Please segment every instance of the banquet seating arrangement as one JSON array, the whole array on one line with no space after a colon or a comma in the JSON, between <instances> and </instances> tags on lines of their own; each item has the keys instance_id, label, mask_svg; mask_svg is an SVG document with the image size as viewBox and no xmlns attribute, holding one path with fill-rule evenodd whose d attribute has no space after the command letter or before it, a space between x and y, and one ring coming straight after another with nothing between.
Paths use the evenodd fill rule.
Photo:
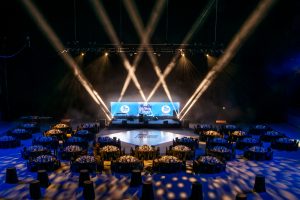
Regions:
<instances>
[{"instance_id":1,"label":"banquet seating arrangement","mask_svg":"<svg viewBox=\"0 0 300 200\"><path fill-rule=\"evenodd\" d=\"M277 139L286 137L285 134L275 131L267 131L263 133L260 137L261 140L265 142L269 142L276 141Z\"/></svg>"},{"instance_id":2,"label":"banquet seating arrangement","mask_svg":"<svg viewBox=\"0 0 300 200\"><path fill-rule=\"evenodd\" d=\"M223 137L223 136L220 132L213 130L210 130L206 131L200 132L199 139L200 141L204 141L205 142L209 139L214 138Z\"/></svg>"},{"instance_id":3,"label":"banquet seating arrangement","mask_svg":"<svg viewBox=\"0 0 300 200\"><path fill-rule=\"evenodd\" d=\"M79 172L81 170L85 169L92 173L93 172L98 172L102 171L103 167L103 161L95 158L96 157L88 155L84 155L79 157L73 162L71 162L71 171L75 172Z\"/></svg>"},{"instance_id":4,"label":"banquet seating arrangement","mask_svg":"<svg viewBox=\"0 0 300 200\"><path fill-rule=\"evenodd\" d=\"M226 167L226 163L225 163L221 161L217 158L213 156L200 156L195 160L193 162L193 172L197 174L200 173L219 173L225 171Z\"/></svg>"},{"instance_id":5,"label":"banquet seating arrangement","mask_svg":"<svg viewBox=\"0 0 300 200\"><path fill-rule=\"evenodd\" d=\"M177 138L173 139L173 146L179 145L183 145L188 147L192 149L193 150L197 149L198 148L198 144L199 140L191 137L185 137L181 138L175 137Z\"/></svg>"},{"instance_id":6,"label":"banquet seating arrangement","mask_svg":"<svg viewBox=\"0 0 300 200\"><path fill-rule=\"evenodd\" d=\"M258 135L263 135L265 132L273 130L271 128L266 125L260 124L252 126L249 128L249 134Z\"/></svg>"},{"instance_id":7,"label":"banquet seating arrangement","mask_svg":"<svg viewBox=\"0 0 300 200\"><path fill-rule=\"evenodd\" d=\"M74 136L79 137L80 137L85 140L87 141L91 141L95 139L95 137L94 133L91 132L87 130L79 130L75 132Z\"/></svg>"},{"instance_id":8,"label":"banquet seating arrangement","mask_svg":"<svg viewBox=\"0 0 300 200\"><path fill-rule=\"evenodd\" d=\"M169 150L166 150L166 154L172 156L174 156L181 160L186 161L186 160L190 160L194 159L195 153L195 151L194 151L190 148L186 146L182 145L178 145L174 146L173 145L169 147Z\"/></svg>"},{"instance_id":9,"label":"banquet seating arrangement","mask_svg":"<svg viewBox=\"0 0 300 200\"><path fill-rule=\"evenodd\" d=\"M53 155L41 155L37 157L29 160L27 163L27 167L30 171L35 172L39 170L53 171L59 168L60 168L61 164L59 160Z\"/></svg>"},{"instance_id":10,"label":"banquet seating arrangement","mask_svg":"<svg viewBox=\"0 0 300 200\"><path fill-rule=\"evenodd\" d=\"M89 148L88 147L88 141L87 141L80 137L76 137L75 136L68 138L65 142L65 146L74 145L80 146L81 147L85 149Z\"/></svg>"},{"instance_id":11,"label":"banquet seating arrangement","mask_svg":"<svg viewBox=\"0 0 300 200\"><path fill-rule=\"evenodd\" d=\"M122 150L118 147L111 145L109 145L102 147L101 148L99 144L96 144L94 148L94 156L100 157L103 161L104 160L108 161L115 160L121 156L125 154L125 150L121 151Z\"/></svg>"},{"instance_id":12,"label":"banquet seating arrangement","mask_svg":"<svg viewBox=\"0 0 300 200\"><path fill-rule=\"evenodd\" d=\"M74 160L76 159L82 155L87 155L87 151L85 150L81 147L77 145L68 145L70 146L66 146L60 153L61 153L61 159L64 160Z\"/></svg>"},{"instance_id":13,"label":"banquet seating arrangement","mask_svg":"<svg viewBox=\"0 0 300 200\"><path fill-rule=\"evenodd\" d=\"M144 166L143 162L137 158L129 155L124 155L114 160L112 160L111 163L111 170L114 172L130 173L133 170L142 170Z\"/></svg>"},{"instance_id":14,"label":"banquet seating arrangement","mask_svg":"<svg viewBox=\"0 0 300 200\"><path fill-rule=\"evenodd\" d=\"M51 154L51 151L45 147L40 145L32 145L34 146L24 147L22 151L21 149L21 154L22 158L27 159L33 159L41 155L44 155Z\"/></svg>"},{"instance_id":15,"label":"banquet seating arrangement","mask_svg":"<svg viewBox=\"0 0 300 200\"><path fill-rule=\"evenodd\" d=\"M278 138L278 139L272 142L271 143L271 148L281 150L293 151L297 151L298 149L299 141L295 140L296 139L284 138Z\"/></svg>"},{"instance_id":16,"label":"banquet seating arrangement","mask_svg":"<svg viewBox=\"0 0 300 200\"><path fill-rule=\"evenodd\" d=\"M41 145L50 149L57 149L59 145L59 142L57 138L56 137L44 136L39 136L41 137L37 137L32 140L32 145Z\"/></svg>"},{"instance_id":17,"label":"banquet seating arrangement","mask_svg":"<svg viewBox=\"0 0 300 200\"><path fill-rule=\"evenodd\" d=\"M228 140L232 142L237 142L235 141L240 140L246 137L248 137L247 133L245 131L237 130L236 131L230 132L228 138Z\"/></svg>"},{"instance_id":18,"label":"banquet seating arrangement","mask_svg":"<svg viewBox=\"0 0 300 200\"><path fill-rule=\"evenodd\" d=\"M262 142L258 139L250 137L245 137L245 138L237 140L236 145L236 149L243 149L248 148L254 146L262 146Z\"/></svg>"},{"instance_id":19,"label":"banquet seating arrangement","mask_svg":"<svg viewBox=\"0 0 300 200\"><path fill-rule=\"evenodd\" d=\"M160 158L154 159L153 162L153 171L163 173L174 173L179 172L183 170L185 170L185 163L181 161L181 160L174 156L170 156L166 155L167 156L163 156Z\"/></svg>"},{"instance_id":20,"label":"banquet seating arrangement","mask_svg":"<svg viewBox=\"0 0 300 200\"><path fill-rule=\"evenodd\" d=\"M252 147L245 149L244 153L244 157L250 160L264 161L265 160L272 160L273 158L273 152L271 148L267 148L267 149L263 147L259 146L252 146Z\"/></svg>"},{"instance_id":21,"label":"banquet seating arrangement","mask_svg":"<svg viewBox=\"0 0 300 200\"><path fill-rule=\"evenodd\" d=\"M31 132L30 132L27 130L23 128L16 128L7 132L7 135L15 137L21 140L24 140L32 138L32 136Z\"/></svg>"},{"instance_id":22,"label":"banquet seating arrangement","mask_svg":"<svg viewBox=\"0 0 300 200\"><path fill-rule=\"evenodd\" d=\"M224 138L212 138L208 140L207 140L206 144L206 148L212 149L210 148L213 148L215 146L223 146L231 149L233 145L233 143L228 140Z\"/></svg>"},{"instance_id":23,"label":"banquet seating arrangement","mask_svg":"<svg viewBox=\"0 0 300 200\"><path fill-rule=\"evenodd\" d=\"M67 137L66 133L62 131L59 129L51 129L49 130L44 132L44 136L56 137L58 140L63 140L63 141L67 139Z\"/></svg>"},{"instance_id":24,"label":"banquet seating arrangement","mask_svg":"<svg viewBox=\"0 0 300 200\"><path fill-rule=\"evenodd\" d=\"M72 133L72 128L67 124L63 123L59 123L55 125L51 128L53 129L57 129L60 130L64 133L67 134L68 133Z\"/></svg>"},{"instance_id":25,"label":"banquet seating arrangement","mask_svg":"<svg viewBox=\"0 0 300 200\"><path fill-rule=\"evenodd\" d=\"M19 147L21 144L19 139L15 137L11 136L0 136L0 148L3 149L8 148L12 148Z\"/></svg>"},{"instance_id":26,"label":"banquet seating arrangement","mask_svg":"<svg viewBox=\"0 0 300 200\"><path fill-rule=\"evenodd\" d=\"M109 145L116 146L120 148L121 148L121 143L120 139L115 138L117 137L112 138L105 136L101 137L99 137L97 141L98 144L99 142L100 147L103 147Z\"/></svg>"},{"instance_id":27,"label":"banquet seating arrangement","mask_svg":"<svg viewBox=\"0 0 300 200\"><path fill-rule=\"evenodd\" d=\"M213 146L215 147L207 148L206 149L206 155L211 156L217 157L219 159L224 162L232 160L235 158L235 151L233 147L232 148L228 148L224 146Z\"/></svg>"},{"instance_id":28,"label":"banquet seating arrangement","mask_svg":"<svg viewBox=\"0 0 300 200\"><path fill-rule=\"evenodd\" d=\"M152 160L156 158L160 155L160 148L158 147L146 145L141 145L143 146L136 146L134 150L131 147L130 151L132 156L134 156L139 159L144 160Z\"/></svg>"}]
</instances>

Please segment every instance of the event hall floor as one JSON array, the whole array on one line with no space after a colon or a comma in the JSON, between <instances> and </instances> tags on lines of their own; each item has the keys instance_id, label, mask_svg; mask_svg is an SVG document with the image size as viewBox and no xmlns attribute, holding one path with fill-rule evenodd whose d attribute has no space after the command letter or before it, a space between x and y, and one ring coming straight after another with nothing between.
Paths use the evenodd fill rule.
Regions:
<instances>
[{"instance_id":1,"label":"event hall floor","mask_svg":"<svg viewBox=\"0 0 300 200\"><path fill-rule=\"evenodd\" d=\"M151 174L145 170L142 174L144 180L153 179L155 195L159 199L187 199L191 192L191 184L195 181L200 181L203 186L203 191L204 199L225 199L223 200L235 199L236 194L241 192L248 193L248 199L286 199L293 200L300 199L300 151L295 151L291 152L274 150L274 158L270 161L249 161L243 158L241 149L236 151L236 159L227 162L226 171L218 174L204 174L196 175L192 173L191 168L192 162L188 160L186 172L171 174ZM21 156L20 152L23 147L31 145L32 139L27 140L22 140L22 147L11 149L1 149L0 154L0 197L7 199L30 199L29 192L29 182L36 178L36 174L28 171L26 165L26 161ZM150 144L159 145L161 150L161 154L165 154L165 148L171 144L174 137L188 136L197 137L191 129L177 129L155 130L144 129L130 130L126 130L114 129L116 130L103 129L96 136L105 135L120 138L126 153L129 153L130 147L150 142ZM92 179L95 183L96 199L120 199L120 196L135 196L139 197L141 193L141 187L133 188L128 187L130 178L130 174L122 174L112 173L109 169L109 162L106 162L105 170L101 173L92 174ZM45 199L82 199L82 189L78 187L78 173L71 173L68 161L62 161L62 167L56 171L49 174L51 185L46 189L42 189L42 193ZM300 130L287 124L270 125L276 130L283 132L293 138L299 139ZM17 184L5 184L5 174L6 168L11 166L16 166L20 182ZM263 174L266 178L266 193L253 193L252 191L256 174ZM195 156L204 154L205 143L201 142ZM145 166L151 165L151 161L145 161ZM33 137L41 136L41 133L36 133ZM269 147L270 143L264 143L264 146ZM93 152L89 147L89 153Z\"/></svg>"}]
</instances>

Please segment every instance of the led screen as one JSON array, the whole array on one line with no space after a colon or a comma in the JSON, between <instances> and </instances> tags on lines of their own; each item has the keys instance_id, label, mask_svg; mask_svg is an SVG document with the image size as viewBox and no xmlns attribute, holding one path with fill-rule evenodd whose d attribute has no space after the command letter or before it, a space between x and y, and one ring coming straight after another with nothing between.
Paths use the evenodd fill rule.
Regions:
<instances>
[{"instance_id":1,"label":"led screen","mask_svg":"<svg viewBox=\"0 0 300 200\"><path fill-rule=\"evenodd\" d=\"M173 106L171 102L146 102L148 103L142 102L111 102L111 112L113 116L119 116L123 115L128 116L137 116L141 114L148 116L173 116L174 111L178 113L180 105L180 103L178 102L173 102Z\"/></svg>"}]
</instances>

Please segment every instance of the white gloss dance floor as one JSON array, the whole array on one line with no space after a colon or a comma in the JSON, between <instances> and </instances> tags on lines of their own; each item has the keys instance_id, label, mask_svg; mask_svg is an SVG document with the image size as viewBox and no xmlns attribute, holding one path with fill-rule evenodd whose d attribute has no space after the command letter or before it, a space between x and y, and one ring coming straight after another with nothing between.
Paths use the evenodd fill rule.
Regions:
<instances>
[{"instance_id":1,"label":"white gloss dance floor","mask_svg":"<svg viewBox=\"0 0 300 200\"><path fill-rule=\"evenodd\" d=\"M122 142L124 142L136 145L145 145L143 144L152 145L156 145L168 142L170 142L177 137L180 138L184 137L185 135L173 133L172 131L151 130L147 129L139 129L137 130L133 130L123 131L107 135L108 136L112 138L115 137L119 138Z\"/></svg>"}]
</instances>

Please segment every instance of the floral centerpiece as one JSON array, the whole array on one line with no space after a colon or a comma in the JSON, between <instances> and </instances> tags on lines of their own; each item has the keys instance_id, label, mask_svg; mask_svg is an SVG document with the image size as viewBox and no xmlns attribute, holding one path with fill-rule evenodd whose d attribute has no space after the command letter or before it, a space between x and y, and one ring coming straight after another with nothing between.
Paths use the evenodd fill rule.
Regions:
<instances>
[{"instance_id":1,"label":"floral centerpiece","mask_svg":"<svg viewBox=\"0 0 300 200\"><path fill-rule=\"evenodd\" d=\"M234 136L241 137L242 136L246 136L246 132L244 131L235 131L231 134Z\"/></svg>"},{"instance_id":2,"label":"floral centerpiece","mask_svg":"<svg viewBox=\"0 0 300 200\"><path fill-rule=\"evenodd\" d=\"M279 144L280 143L289 144L294 143L294 140L289 138L280 138L276 140Z\"/></svg>"},{"instance_id":3,"label":"floral centerpiece","mask_svg":"<svg viewBox=\"0 0 300 200\"><path fill-rule=\"evenodd\" d=\"M82 156L76 159L75 162L83 164L84 163L95 163L96 161L94 157L95 156L91 156L85 155L83 156Z\"/></svg>"},{"instance_id":4,"label":"floral centerpiece","mask_svg":"<svg viewBox=\"0 0 300 200\"><path fill-rule=\"evenodd\" d=\"M184 137L179 139L176 141L183 143L193 143L194 141L194 139L189 137Z\"/></svg>"},{"instance_id":5,"label":"floral centerpiece","mask_svg":"<svg viewBox=\"0 0 300 200\"><path fill-rule=\"evenodd\" d=\"M54 156L50 155L42 155L37 157L33 160L36 162L41 163L49 163L53 162L57 160Z\"/></svg>"},{"instance_id":6,"label":"floral centerpiece","mask_svg":"<svg viewBox=\"0 0 300 200\"><path fill-rule=\"evenodd\" d=\"M76 134L81 135L88 135L90 132L87 130L80 130L76 132Z\"/></svg>"},{"instance_id":7,"label":"floral centerpiece","mask_svg":"<svg viewBox=\"0 0 300 200\"><path fill-rule=\"evenodd\" d=\"M83 142L83 139L79 137L72 137L68 139L67 142L70 143L78 143Z\"/></svg>"},{"instance_id":8,"label":"floral centerpiece","mask_svg":"<svg viewBox=\"0 0 300 200\"><path fill-rule=\"evenodd\" d=\"M126 155L124 156L122 156L117 159L118 162L123 163L136 163L140 161L136 158L132 156Z\"/></svg>"},{"instance_id":9,"label":"floral centerpiece","mask_svg":"<svg viewBox=\"0 0 300 200\"><path fill-rule=\"evenodd\" d=\"M60 130L58 129L50 129L52 130L48 130L46 133L46 135L59 135L64 133Z\"/></svg>"},{"instance_id":10,"label":"floral centerpiece","mask_svg":"<svg viewBox=\"0 0 300 200\"><path fill-rule=\"evenodd\" d=\"M40 145L32 145L34 146L29 146L27 149L28 152L38 152L47 151L47 148Z\"/></svg>"},{"instance_id":11,"label":"floral centerpiece","mask_svg":"<svg viewBox=\"0 0 300 200\"><path fill-rule=\"evenodd\" d=\"M199 128L204 129L210 129L211 126L208 124L201 124L200 123Z\"/></svg>"},{"instance_id":12,"label":"floral centerpiece","mask_svg":"<svg viewBox=\"0 0 300 200\"><path fill-rule=\"evenodd\" d=\"M255 129L262 130L267 129L267 126L263 125L257 125L256 124Z\"/></svg>"},{"instance_id":13,"label":"floral centerpiece","mask_svg":"<svg viewBox=\"0 0 300 200\"><path fill-rule=\"evenodd\" d=\"M1 136L0 139L1 143L2 142L15 141L16 139L14 137L10 136Z\"/></svg>"},{"instance_id":14,"label":"floral centerpiece","mask_svg":"<svg viewBox=\"0 0 300 200\"><path fill-rule=\"evenodd\" d=\"M235 125L225 125L225 128L230 130L237 129L237 126Z\"/></svg>"},{"instance_id":15,"label":"floral centerpiece","mask_svg":"<svg viewBox=\"0 0 300 200\"><path fill-rule=\"evenodd\" d=\"M222 164L222 163L218 158L211 156L201 156L200 158L199 156L198 162L200 162L204 164L214 165L217 164Z\"/></svg>"},{"instance_id":16,"label":"floral centerpiece","mask_svg":"<svg viewBox=\"0 0 300 200\"><path fill-rule=\"evenodd\" d=\"M247 150L254 152L258 152L263 153L268 152L266 151L268 150L263 147L258 146L254 146L250 148Z\"/></svg>"},{"instance_id":17,"label":"floral centerpiece","mask_svg":"<svg viewBox=\"0 0 300 200\"><path fill-rule=\"evenodd\" d=\"M82 128L86 129L90 128L94 128L95 126L95 124L93 123L84 123L82 126Z\"/></svg>"},{"instance_id":18,"label":"floral centerpiece","mask_svg":"<svg viewBox=\"0 0 300 200\"><path fill-rule=\"evenodd\" d=\"M212 151L223 153L229 153L232 151L230 149L223 146L216 146L212 148Z\"/></svg>"},{"instance_id":19,"label":"floral centerpiece","mask_svg":"<svg viewBox=\"0 0 300 200\"><path fill-rule=\"evenodd\" d=\"M26 123L21 126L24 128L32 128L36 127L36 123Z\"/></svg>"},{"instance_id":20,"label":"floral centerpiece","mask_svg":"<svg viewBox=\"0 0 300 200\"><path fill-rule=\"evenodd\" d=\"M225 139L223 138L214 138L211 140L212 143L225 144L229 142Z\"/></svg>"},{"instance_id":21,"label":"floral centerpiece","mask_svg":"<svg viewBox=\"0 0 300 200\"><path fill-rule=\"evenodd\" d=\"M66 152L72 153L73 152L78 152L82 151L82 148L80 146L76 145L70 145L66 147L65 147L63 151Z\"/></svg>"},{"instance_id":22,"label":"floral centerpiece","mask_svg":"<svg viewBox=\"0 0 300 200\"><path fill-rule=\"evenodd\" d=\"M155 151L155 148L152 147L148 145L144 145L140 146L136 149L139 151Z\"/></svg>"},{"instance_id":23,"label":"floral centerpiece","mask_svg":"<svg viewBox=\"0 0 300 200\"><path fill-rule=\"evenodd\" d=\"M241 141L241 142L250 144L254 144L260 142L255 138L243 138Z\"/></svg>"},{"instance_id":24,"label":"floral centerpiece","mask_svg":"<svg viewBox=\"0 0 300 200\"><path fill-rule=\"evenodd\" d=\"M59 123L60 124L56 124L53 128L55 129L68 128L69 126L67 124Z\"/></svg>"},{"instance_id":25,"label":"floral centerpiece","mask_svg":"<svg viewBox=\"0 0 300 200\"><path fill-rule=\"evenodd\" d=\"M172 150L177 151L187 152L191 150L189 147L182 145L177 145L173 147L172 146Z\"/></svg>"},{"instance_id":26,"label":"floral centerpiece","mask_svg":"<svg viewBox=\"0 0 300 200\"><path fill-rule=\"evenodd\" d=\"M100 151L107 152L115 152L119 151L119 148L115 146L111 145L106 145L108 146L105 146L101 148L100 147Z\"/></svg>"},{"instance_id":27,"label":"floral centerpiece","mask_svg":"<svg viewBox=\"0 0 300 200\"><path fill-rule=\"evenodd\" d=\"M11 131L13 132L11 133L16 134L22 134L27 133L27 130L26 129L18 128Z\"/></svg>"},{"instance_id":28,"label":"floral centerpiece","mask_svg":"<svg viewBox=\"0 0 300 200\"><path fill-rule=\"evenodd\" d=\"M207 136L218 136L222 135L218 132L213 130L208 130L210 131L206 131L203 133Z\"/></svg>"},{"instance_id":29,"label":"floral centerpiece","mask_svg":"<svg viewBox=\"0 0 300 200\"><path fill-rule=\"evenodd\" d=\"M106 136L102 137L100 137L98 138L98 142L103 143L107 142L111 142L115 141L111 138Z\"/></svg>"},{"instance_id":30,"label":"floral centerpiece","mask_svg":"<svg viewBox=\"0 0 300 200\"><path fill-rule=\"evenodd\" d=\"M282 134L276 131L268 131L264 134L267 136L274 137L282 135Z\"/></svg>"},{"instance_id":31,"label":"floral centerpiece","mask_svg":"<svg viewBox=\"0 0 300 200\"><path fill-rule=\"evenodd\" d=\"M182 161L177 158L178 157L172 156L163 156L157 160L159 161L157 162L166 163L179 163Z\"/></svg>"},{"instance_id":32,"label":"floral centerpiece","mask_svg":"<svg viewBox=\"0 0 300 200\"><path fill-rule=\"evenodd\" d=\"M42 136L40 137L38 137L34 140L41 143L43 143L52 142L53 140L53 138L52 137Z\"/></svg>"}]
</instances>

